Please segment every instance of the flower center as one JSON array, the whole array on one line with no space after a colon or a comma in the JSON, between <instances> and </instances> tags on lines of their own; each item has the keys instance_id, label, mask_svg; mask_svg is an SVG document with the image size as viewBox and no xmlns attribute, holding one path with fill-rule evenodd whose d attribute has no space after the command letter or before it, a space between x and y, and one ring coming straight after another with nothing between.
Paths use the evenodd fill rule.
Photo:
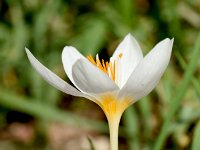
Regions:
<instances>
[{"instance_id":1,"label":"flower center","mask_svg":"<svg viewBox=\"0 0 200 150\"><path fill-rule=\"evenodd\" d=\"M126 98L125 98L122 100L117 100L115 96L111 94L106 94L108 95L105 95L101 97L101 101L98 101L97 104L102 108L106 115L108 119L112 119L111 120L117 116L115 115L119 116L119 115L121 116L125 109L130 105L132 101L130 99Z\"/></svg>"},{"instance_id":2,"label":"flower center","mask_svg":"<svg viewBox=\"0 0 200 150\"><path fill-rule=\"evenodd\" d=\"M104 59L101 60L101 62L97 54L96 59L95 61L93 57L91 54L87 56L87 59L94 65L109 76L111 79L117 83L117 70L119 67L120 61L118 61L122 58L123 54L121 52L116 59L112 61L111 60L109 61L104 61Z\"/></svg>"}]
</instances>

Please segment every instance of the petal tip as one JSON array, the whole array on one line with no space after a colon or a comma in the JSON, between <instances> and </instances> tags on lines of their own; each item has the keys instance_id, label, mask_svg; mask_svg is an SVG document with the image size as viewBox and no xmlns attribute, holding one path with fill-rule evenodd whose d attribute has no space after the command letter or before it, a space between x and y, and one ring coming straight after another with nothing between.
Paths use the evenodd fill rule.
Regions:
<instances>
[{"instance_id":1,"label":"petal tip","mask_svg":"<svg viewBox=\"0 0 200 150\"><path fill-rule=\"evenodd\" d=\"M70 46L65 46L63 49L62 53L63 53L68 50Z\"/></svg>"},{"instance_id":2,"label":"petal tip","mask_svg":"<svg viewBox=\"0 0 200 150\"><path fill-rule=\"evenodd\" d=\"M172 50L174 40L174 38L170 39L171 38L167 38L163 40L163 46L166 47L169 51L170 53Z\"/></svg>"},{"instance_id":3,"label":"petal tip","mask_svg":"<svg viewBox=\"0 0 200 150\"><path fill-rule=\"evenodd\" d=\"M125 37L125 39L132 40L133 38L132 34L130 33L128 33Z\"/></svg>"},{"instance_id":4,"label":"petal tip","mask_svg":"<svg viewBox=\"0 0 200 150\"><path fill-rule=\"evenodd\" d=\"M174 38L172 38L171 41L172 45L174 42Z\"/></svg>"},{"instance_id":5,"label":"petal tip","mask_svg":"<svg viewBox=\"0 0 200 150\"><path fill-rule=\"evenodd\" d=\"M156 45L161 45L159 46L163 45L161 46L167 46L167 47L173 44L173 38L172 40L169 38L165 38L165 39L161 41Z\"/></svg>"},{"instance_id":6,"label":"petal tip","mask_svg":"<svg viewBox=\"0 0 200 150\"><path fill-rule=\"evenodd\" d=\"M28 53L31 51L29 49L25 47L25 52Z\"/></svg>"},{"instance_id":7,"label":"petal tip","mask_svg":"<svg viewBox=\"0 0 200 150\"><path fill-rule=\"evenodd\" d=\"M130 37L132 37L132 35L133 34L129 33L125 36Z\"/></svg>"},{"instance_id":8,"label":"petal tip","mask_svg":"<svg viewBox=\"0 0 200 150\"><path fill-rule=\"evenodd\" d=\"M127 43L127 45L134 44L135 46L135 43L140 50L141 50L137 41L134 36L133 37L131 33L128 33L125 37L123 41L121 41Z\"/></svg>"},{"instance_id":9,"label":"petal tip","mask_svg":"<svg viewBox=\"0 0 200 150\"><path fill-rule=\"evenodd\" d=\"M171 43L173 46L174 38L175 37L171 38L172 39L168 38L164 39L164 41Z\"/></svg>"},{"instance_id":10,"label":"petal tip","mask_svg":"<svg viewBox=\"0 0 200 150\"><path fill-rule=\"evenodd\" d=\"M169 42L171 41L170 38L165 38L164 41Z\"/></svg>"},{"instance_id":11,"label":"petal tip","mask_svg":"<svg viewBox=\"0 0 200 150\"><path fill-rule=\"evenodd\" d=\"M28 55L29 61L32 56L32 54L29 49L25 47L25 50L27 57Z\"/></svg>"},{"instance_id":12,"label":"petal tip","mask_svg":"<svg viewBox=\"0 0 200 150\"><path fill-rule=\"evenodd\" d=\"M62 56L68 53L74 52L73 53L75 52L73 51L77 51L75 47L71 46L66 46L63 48L62 55Z\"/></svg>"},{"instance_id":13,"label":"petal tip","mask_svg":"<svg viewBox=\"0 0 200 150\"><path fill-rule=\"evenodd\" d=\"M75 47L71 46L65 46L63 49L61 56L62 57L62 61L65 61L67 59L73 59L71 60L76 59L83 57L81 54Z\"/></svg>"},{"instance_id":14,"label":"petal tip","mask_svg":"<svg viewBox=\"0 0 200 150\"><path fill-rule=\"evenodd\" d=\"M66 59L64 58L67 53L68 53L71 46L65 46L63 49L61 56L62 56L62 59Z\"/></svg>"},{"instance_id":15,"label":"petal tip","mask_svg":"<svg viewBox=\"0 0 200 150\"><path fill-rule=\"evenodd\" d=\"M64 50L69 48L73 46L66 46L62 49Z\"/></svg>"}]
</instances>

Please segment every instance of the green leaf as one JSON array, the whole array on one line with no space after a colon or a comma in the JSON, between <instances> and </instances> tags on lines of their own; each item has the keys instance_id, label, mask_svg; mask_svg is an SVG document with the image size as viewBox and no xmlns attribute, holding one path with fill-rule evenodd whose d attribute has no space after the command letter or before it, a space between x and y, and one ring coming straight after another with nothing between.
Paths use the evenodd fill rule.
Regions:
<instances>
[{"instance_id":1,"label":"green leaf","mask_svg":"<svg viewBox=\"0 0 200 150\"><path fill-rule=\"evenodd\" d=\"M200 141L199 143L200 137L200 121L199 121L196 126L194 132L194 134L192 144L192 149L190 150L200 150Z\"/></svg>"},{"instance_id":2,"label":"green leaf","mask_svg":"<svg viewBox=\"0 0 200 150\"><path fill-rule=\"evenodd\" d=\"M197 38L196 43L193 50L191 60L184 75L183 79L177 88L175 92L175 95L171 98L170 109L168 114L165 119L163 126L162 125L161 131L155 143L153 150L158 150L162 149L162 147L167 136L169 132L168 133L168 129L170 125L171 120L175 114L179 107L189 85L193 76L193 74L195 70L197 67L198 63L197 63L199 59L200 55L200 33L199 33Z\"/></svg>"},{"instance_id":3,"label":"green leaf","mask_svg":"<svg viewBox=\"0 0 200 150\"><path fill-rule=\"evenodd\" d=\"M89 119L75 115L73 113L66 111L59 110L58 108L51 106L45 104L45 101L43 104L37 102L38 100L26 98L27 97L21 97L0 88L0 105L4 107L9 108L13 110L16 110L21 112L26 113L35 117L41 119L48 121L57 121L65 123L73 126L80 127L85 129L94 130L106 133L108 133L108 129L107 124L102 122Z\"/></svg>"},{"instance_id":4,"label":"green leaf","mask_svg":"<svg viewBox=\"0 0 200 150\"><path fill-rule=\"evenodd\" d=\"M93 55L97 54L101 49L100 49L105 41L106 35L106 31L107 27L105 22L103 20L99 19L93 19L87 22L83 25L83 29L79 35L73 39L72 44L73 45L79 49L84 55L92 54Z\"/></svg>"},{"instance_id":5,"label":"green leaf","mask_svg":"<svg viewBox=\"0 0 200 150\"><path fill-rule=\"evenodd\" d=\"M124 21L124 22L130 26L134 25L136 24L132 24L136 22L135 20L136 20L135 6L135 1L133 0L118 0L116 1L117 5L117 10L120 10L120 14Z\"/></svg>"},{"instance_id":6,"label":"green leaf","mask_svg":"<svg viewBox=\"0 0 200 150\"><path fill-rule=\"evenodd\" d=\"M195 89L196 94L198 97L200 101L200 89L199 91L200 87L200 83L197 78L193 77L192 79L192 83ZM187 68L186 63L180 53L181 52L176 51L178 52L175 53L177 58L178 59L181 66L185 71L187 69L186 66Z\"/></svg>"},{"instance_id":7,"label":"green leaf","mask_svg":"<svg viewBox=\"0 0 200 150\"><path fill-rule=\"evenodd\" d=\"M138 105L140 109L142 120L143 123L145 128L144 127L143 133L144 131L144 135L147 139L149 137L151 132L152 132L153 128L151 124L152 114L151 114L152 112L151 111L150 98L147 96L145 97L141 100L138 101Z\"/></svg>"},{"instance_id":8,"label":"green leaf","mask_svg":"<svg viewBox=\"0 0 200 150\"><path fill-rule=\"evenodd\" d=\"M87 137L88 141L90 145L90 149L93 150L95 150L95 148L91 138L88 136Z\"/></svg>"},{"instance_id":9,"label":"green leaf","mask_svg":"<svg viewBox=\"0 0 200 150\"><path fill-rule=\"evenodd\" d=\"M128 143L128 145L130 149L138 149L139 147L138 137L139 133L138 134L139 128L137 116L135 110L133 106L130 106L124 113L123 118L124 126L126 127L125 129L127 133L128 139L127 137Z\"/></svg>"}]
</instances>

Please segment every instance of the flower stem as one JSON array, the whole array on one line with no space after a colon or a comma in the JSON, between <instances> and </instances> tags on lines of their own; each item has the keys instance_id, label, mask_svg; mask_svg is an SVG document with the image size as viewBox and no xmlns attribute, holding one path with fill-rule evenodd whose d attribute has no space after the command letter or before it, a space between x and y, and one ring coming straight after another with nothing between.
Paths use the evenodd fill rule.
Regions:
<instances>
[{"instance_id":1,"label":"flower stem","mask_svg":"<svg viewBox=\"0 0 200 150\"><path fill-rule=\"evenodd\" d=\"M110 150L118 150L118 132L119 124L121 116L118 116L110 119L108 119L110 134Z\"/></svg>"}]
</instances>

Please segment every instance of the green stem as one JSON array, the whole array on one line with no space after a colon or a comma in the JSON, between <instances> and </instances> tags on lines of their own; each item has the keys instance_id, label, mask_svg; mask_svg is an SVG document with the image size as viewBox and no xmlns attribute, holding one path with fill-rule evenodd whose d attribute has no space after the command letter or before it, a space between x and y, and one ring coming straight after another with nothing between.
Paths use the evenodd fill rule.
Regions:
<instances>
[{"instance_id":1,"label":"green stem","mask_svg":"<svg viewBox=\"0 0 200 150\"><path fill-rule=\"evenodd\" d=\"M118 134L119 124L121 116L122 115L118 116L117 116L113 118L109 119L108 120L110 135L110 150L118 150Z\"/></svg>"}]
</instances>

